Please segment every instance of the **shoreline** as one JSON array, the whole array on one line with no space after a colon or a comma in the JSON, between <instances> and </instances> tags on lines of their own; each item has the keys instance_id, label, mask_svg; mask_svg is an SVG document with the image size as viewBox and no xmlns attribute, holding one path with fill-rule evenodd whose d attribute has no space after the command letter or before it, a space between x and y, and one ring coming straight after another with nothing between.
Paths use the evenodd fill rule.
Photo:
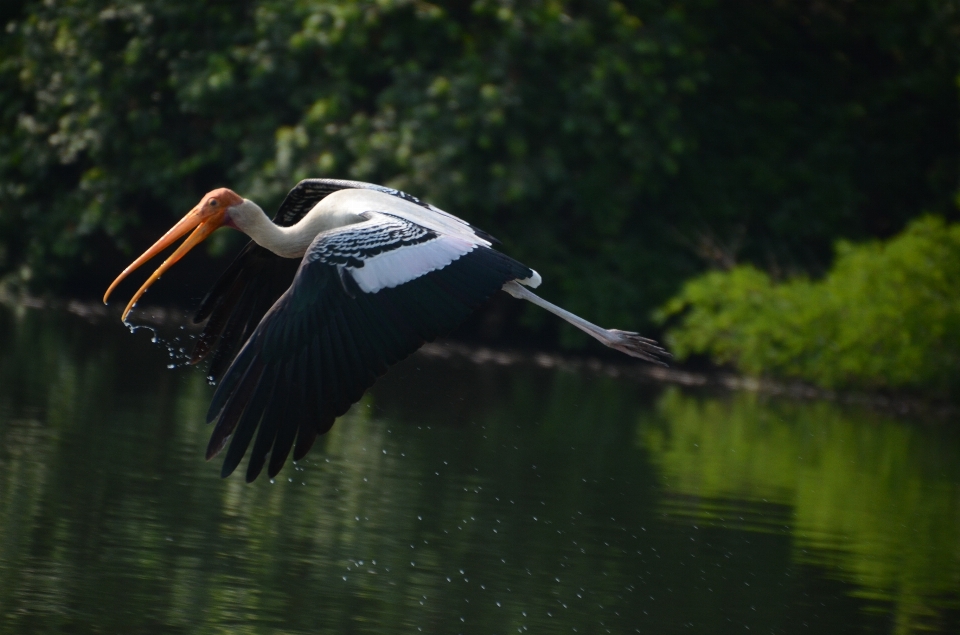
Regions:
<instances>
[{"instance_id":1,"label":"shoreline","mask_svg":"<svg viewBox=\"0 0 960 635\"><path fill-rule=\"evenodd\" d=\"M443 338L437 341L426 343L414 354L436 359L456 359L479 365L490 364L501 366L523 365L574 372L584 372L648 383L675 385L682 387L739 391L806 401L823 400L845 405L863 406L902 415L930 414L940 419L957 413L958 405L916 398L885 395L877 392L830 390L799 382L746 376L720 370L713 372L690 371L679 368L666 368L638 361L616 362L589 355L492 347ZM113 318L119 320L121 309L120 305L108 306L98 302L73 299L53 299L0 293L0 304L22 309L63 311L94 323ZM193 323L190 311L150 305L137 308L138 323L147 326L182 326L189 330L200 331L201 325Z\"/></svg>"}]
</instances>

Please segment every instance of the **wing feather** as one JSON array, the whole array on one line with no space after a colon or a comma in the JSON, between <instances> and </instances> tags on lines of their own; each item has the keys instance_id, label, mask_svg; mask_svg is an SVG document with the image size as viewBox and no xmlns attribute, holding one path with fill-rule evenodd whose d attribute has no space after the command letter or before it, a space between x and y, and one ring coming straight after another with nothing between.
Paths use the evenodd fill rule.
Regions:
<instances>
[{"instance_id":1,"label":"wing feather","mask_svg":"<svg viewBox=\"0 0 960 635\"><path fill-rule=\"evenodd\" d=\"M292 414L291 399L271 399L264 408L248 464L246 476L246 482L252 482L259 475L266 461L267 456L273 446L279 430L286 425L286 421ZM293 382L293 360L289 360L279 369L278 386L282 382L288 384Z\"/></svg>"},{"instance_id":2,"label":"wing feather","mask_svg":"<svg viewBox=\"0 0 960 635\"><path fill-rule=\"evenodd\" d=\"M239 349L265 314L291 284L298 268L299 261L279 257L251 241L241 251L204 298L194 318L195 323L207 321L191 356L191 363L197 363L210 357L208 375L216 380L220 379ZM347 189L368 190L387 194L413 204L441 220L442 226L472 235L489 244L498 242L493 236L437 208L401 191L370 183L335 179L305 179L292 188L280 206L273 222L281 226L290 226L298 222L314 207L331 193Z\"/></svg>"},{"instance_id":3,"label":"wing feather","mask_svg":"<svg viewBox=\"0 0 960 635\"><path fill-rule=\"evenodd\" d=\"M299 461L307 454L320 434L325 434L333 426L334 419L321 420L320 424L315 426L312 422L302 421L297 432L297 437L294 448L293 457L294 461Z\"/></svg>"},{"instance_id":4,"label":"wing feather","mask_svg":"<svg viewBox=\"0 0 960 635\"><path fill-rule=\"evenodd\" d=\"M254 364L247 368L237 390L237 398L230 401L229 407L223 407L213 431L206 452L207 461L217 455L225 446L230 436L234 431L247 403L248 399L244 399L241 395L251 395L260 381L263 371L263 364Z\"/></svg>"},{"instance_id":5,"label":"wing feather","mask_svg":"<svg viewBox=\"0 0 960 635\"><path fill-rule=\"evenodd\" d=\"M224 446L225 435L233 434L223 468L224 476L235 469L252 441L247 477L251 481L261 472L269 457L268 474L276 475L293 446L294 459L303 458L319 434L325 433L337 418L348 410L389 366L412 353L424 343L453 329L507 281L531 276L531 269L483 245L473 245L464 253L447 250L450 244L430 229L425 235L407 221L372 212L368 221L317 236L289 288L260 321L225 374L213 398L208 417L219 418L210 446L212 450ZM352 295L341 281L344 270L354 278L374 260L403 270L404 281L367 292L362 286ZM382 257L404 249L420 250L412 259ZM393 235L393 244L383 237Z\"/></svg>"},{"instance_id":6,"label":"wing feather","mask_svg":"<svg viewBox=\"0 0 960 635\"><path fill-rule=\"evenodd\" d=\"M263 415L264 411L273 399L277 380L278 368L271 368L264 372L259 379L238 421L221 470L221 475L225 477L232 473L240 463Z\"/></svg>"},{"instance_id":7,"label":"wing feather","mask_svg":"<svg viewBox=\"0 0 960 635\"><path fill-rule=\"evenodd\" d=\"M273 479L283 466L295 439L298 428L297 422L303 420L316 420L316 409L312 407L313 404L308 391L299 391L292 394L292 399L296 401L288 414L288 419L277 431L273 447L270 452L270 461L268 467L268 476ZM305 349L298 358L293 368L293 373L296 378L307 368L308 349Z\"/></svg>"}]
</instances>

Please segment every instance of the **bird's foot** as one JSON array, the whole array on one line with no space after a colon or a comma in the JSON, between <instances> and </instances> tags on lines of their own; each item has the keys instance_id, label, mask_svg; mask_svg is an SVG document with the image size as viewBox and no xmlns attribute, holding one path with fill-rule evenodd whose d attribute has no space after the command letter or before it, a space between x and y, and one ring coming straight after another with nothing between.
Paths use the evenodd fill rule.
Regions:
<instances>
[{"instance_id":1,"label":"bird's foot","mask_svg":"<svg viewBox=\"0 0 960 635\"><path fill-rule=\"evenodd\" d=\"M603 343L608 346L633 357L639 358L649 362L663 366L668 366L665 360L672 358L671 354L663 348L654 340L643 337L636 333L614 329L606 329L607 337Z\"/></svg>"}]
</instances>

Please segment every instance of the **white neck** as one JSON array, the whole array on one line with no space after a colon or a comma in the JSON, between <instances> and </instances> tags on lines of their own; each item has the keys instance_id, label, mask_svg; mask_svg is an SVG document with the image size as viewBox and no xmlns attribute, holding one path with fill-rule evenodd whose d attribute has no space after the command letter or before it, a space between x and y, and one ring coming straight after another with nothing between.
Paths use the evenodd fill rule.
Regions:
<instances>
[{"instance_id":1,"label":"white neck","mask_svg":"<svg viewBox=\"0 0 960 635\"><path fill-rule=\"evenodd\" d=\"M231 207L228 213L230 217L230 225L243 232L258 244L279 256L287 258L302 258L309 246L320 232L356 222L361 218L341 218L342 214L331 213L318 206L313 209L296 224L289 227L282 227L275 224L270 220L260 207L245 198L243 203Z\"/></svg>"}]
</instances>

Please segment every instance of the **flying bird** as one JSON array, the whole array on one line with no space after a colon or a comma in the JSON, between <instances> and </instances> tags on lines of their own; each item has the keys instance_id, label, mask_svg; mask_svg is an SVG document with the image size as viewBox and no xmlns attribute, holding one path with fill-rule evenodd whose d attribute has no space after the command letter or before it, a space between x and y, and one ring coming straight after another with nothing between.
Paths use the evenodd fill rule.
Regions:
<instances>
[{"instance_id":1,"label":"flying bird","mask_svg":"<svg viewBox=\"0 0 960 635\"><path fill-rule=\"evenodd\" d=\"M148 287L195 246L221 226L235 228L252 238L207 294L193 319L197 323L207 320L189 361L211 360L208 373L218 383L207 414L207 422L216 421L206 453L209 460L230 443L221 471L224 478L234 471L253 441L245 479L249 482L259 476L269 456L268 475L276 476L293 447L294 461L304 457L313 443L392 365L413 353L424 343L451 331L499 289L548 310L611 348L659 365L670 355L653 341L631 332L603 329L538 297L531 290L542 282L537 272L492 248L496 240L484 231L404 192L374 184L334 179L306 179L289 191L272 222L260 207L225 187L211 191L182 219L118 276L104 295L104 302L125 277L183 236L193 231L133 296L123 312L123 321Z\"/></svg>"}]
</instances>

